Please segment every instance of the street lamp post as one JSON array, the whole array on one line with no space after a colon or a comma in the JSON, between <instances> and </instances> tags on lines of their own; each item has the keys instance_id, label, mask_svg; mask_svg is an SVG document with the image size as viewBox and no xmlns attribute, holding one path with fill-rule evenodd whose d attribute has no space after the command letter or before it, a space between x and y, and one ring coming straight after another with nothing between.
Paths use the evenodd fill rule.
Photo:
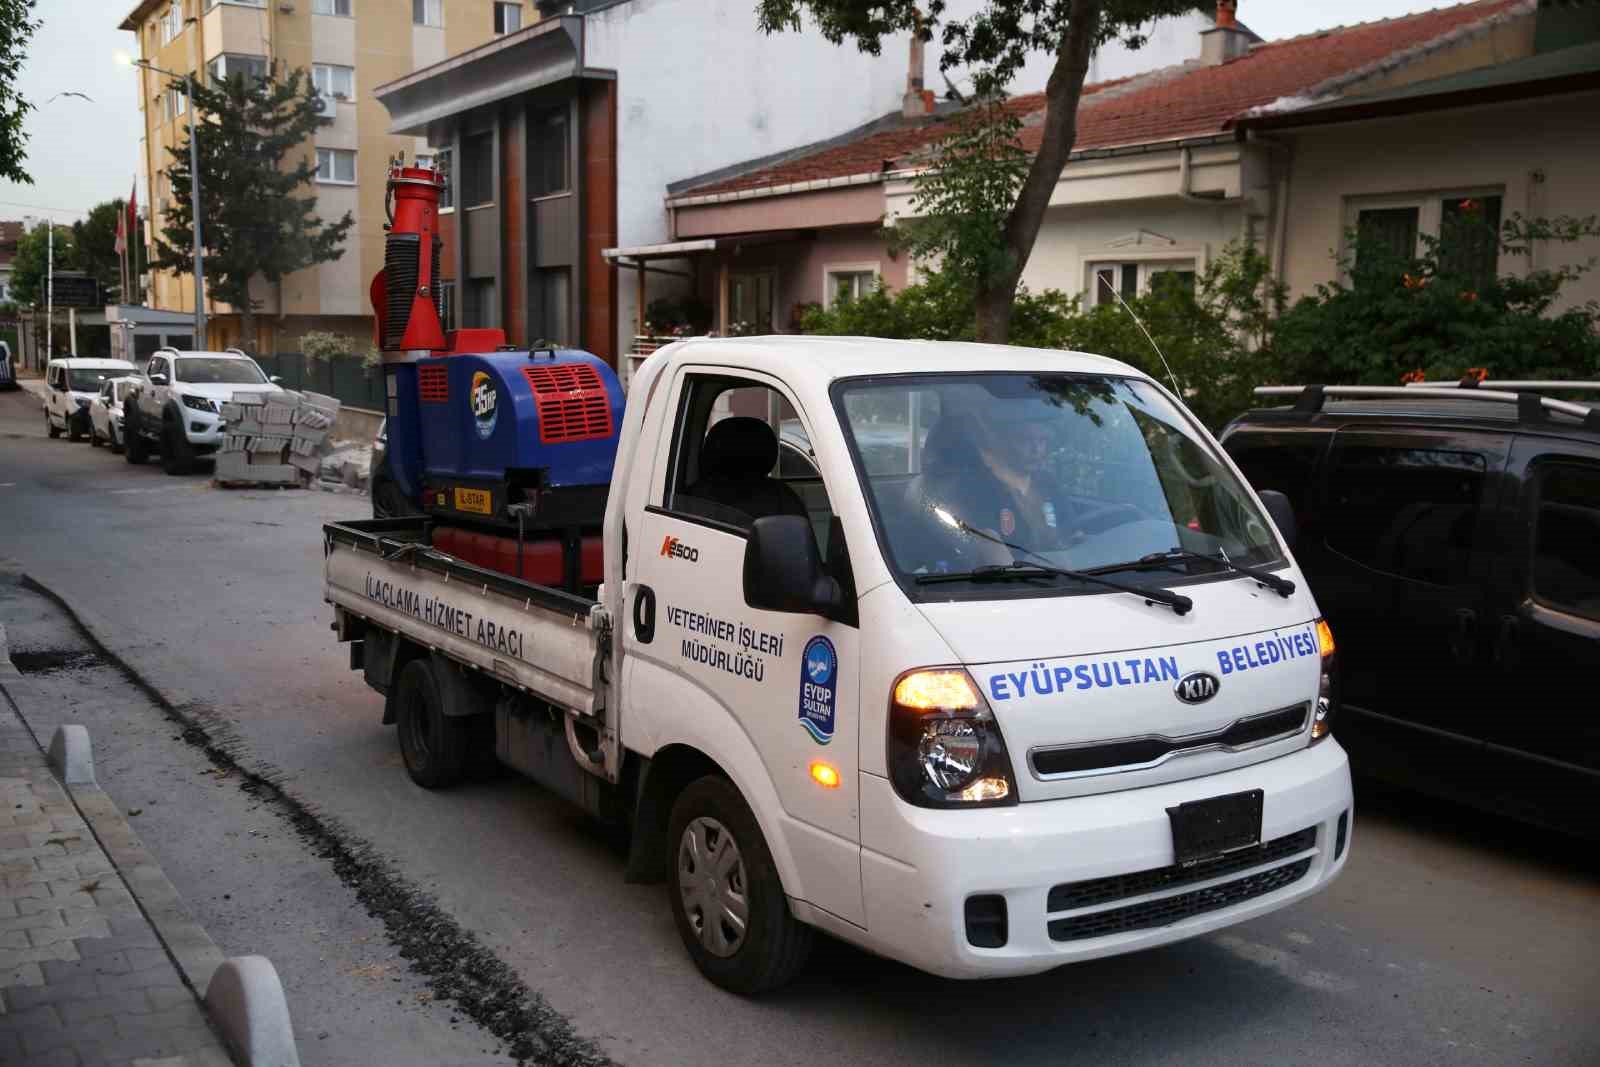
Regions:
<instances>
[{"instance_id":1,"label":"street lamp post","mask_svg":"<svg viewBox=\"0 0 1600 1067\"><path fill-rule=\"evenodd\" d=\"M207 324L204 306L204 266L200 201L201 183L197 154L198 118L194 97L194 77L192 73L178 73L161 68L144 59L130 59L132 65L182 81L189 104L189 148L191 171L191 199L194 288L194 348L205 349Z\"/></svg>"}]
</instances>

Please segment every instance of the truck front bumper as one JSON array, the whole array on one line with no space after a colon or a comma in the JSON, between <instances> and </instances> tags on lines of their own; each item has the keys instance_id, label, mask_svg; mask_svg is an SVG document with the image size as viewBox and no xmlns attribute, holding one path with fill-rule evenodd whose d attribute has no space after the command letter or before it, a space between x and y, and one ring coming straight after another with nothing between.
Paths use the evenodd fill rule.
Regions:
<instances>
[{"instance_id":1,"label":"truck front bumper","mask_svg":"<svg viewBox=\"0 0 1600 1067\"><path fill-rule=\"evenodd\" d=\"M929 972L951 978L1014 976L1042 972L1070 962L1130 952L1197 936L1289 905L1322 889L1339 873L1348 857L1353 828L1352 792L1347 756L1331 739L1290 755L1216 775L1127 791L971 811L928 810L903 803L883 777L862 775L862 876L867 929L851 939ZM1254 789L1264 790L1262 847L1185 868L1175 867L1168 809L1180 803ZM997 899L1004 902L1004 920L996 925ZM992 945L1003 928L1004 944Z\"/></svg>"},{"instance_id":2,"label":"truck front bumper","mask_svg":"<svg viewBox=\"0 0 1600 1067\"><path fill-rule=\"evenodd\" d=\"M186 437L190 445L198 452L204 453L214 451L222 444L226 436L226 423L219 414L192 409L185 406L181 410Z\"/></svg>"}]
</instances>

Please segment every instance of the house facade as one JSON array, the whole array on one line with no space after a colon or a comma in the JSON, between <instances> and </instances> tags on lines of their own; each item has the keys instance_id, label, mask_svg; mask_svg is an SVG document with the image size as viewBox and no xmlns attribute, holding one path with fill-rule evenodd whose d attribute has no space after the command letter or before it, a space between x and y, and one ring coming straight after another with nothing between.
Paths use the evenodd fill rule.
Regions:
<instances>
[{"instance_id":1,"label":"house facade","mask_svg":"<svg viewBox=\"0 0 1600 1067\"><path fill-rule=\"evenodd\" d=\"M1420 82L1512 62L1534 54L1535 0L1484 0L1275 42L1262 41L1236 20L1234 4L1226 1L1194 36L1194 57L1124 78L1084 86L1074 152L1058 181L1022 280L1031 290L1058 289L1092 304L1143 293L1163 273L1191 282L1232 241L1248 241L1267 255L1282 278L1301 291L1326 277L1339 242L1339 212L1307 205L1313 188L1350 170L1352 154L1374 168L1403 167L1402 137L1387 156L1353 139L1321 155L1297 148L1292 138L1252 127L1251 120L1362 92L1397 91ZM892 256L881 224L916 216L915 181L954 115L944 107L929 116L895 118L771 160L758 160L667 188L666 201L676 239L713 242L734 273L755 262L779 281L779 303L791 308L859 292L879 279L893 288L916 278L916 267ZM1043 96L1020 94L1007 103L1023 118L1023 147L1036 149L1041 132ZM760 251L739 246L755 233L795 234ZM795 329L796 317L779 308L772 321L776 329ZM737 325L744 307L734 298L727 325ZM718 276L713 293L727 288Z\"/></svg>"}]
</instances>

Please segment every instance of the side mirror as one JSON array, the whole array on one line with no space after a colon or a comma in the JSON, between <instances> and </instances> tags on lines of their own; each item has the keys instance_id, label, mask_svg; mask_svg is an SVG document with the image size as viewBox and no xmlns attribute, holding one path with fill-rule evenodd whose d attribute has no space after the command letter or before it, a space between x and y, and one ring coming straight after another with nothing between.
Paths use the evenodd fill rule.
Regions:
<instances>
[{"instance_id":1,"label":"side mirror","mask_svg":"<svg viewBox=\"0 0 1600 1067\"><path fill-rule=\"evenodd\" d=\"M1260 490L1258 495L1284 540L1291 550L1295 547L1297 533L1296 520L1293 508L1285 494L1275 490Z\"/></svg>"},{"instance_id":2,"label":"side mirror","mask_svg":"<svg viewBox=\"0 0 1600 1067\"><path fill-rule=\"evenodd\" d=\"M809 520L802 516L781 515L756 519L748 535L743 566L744 599L750 607L788 613L823 614L839 606L842 595L837 581L825 575Z\"/></svg>"},{"instance_id":3,"label":"side mirror","mask_svg":"<svg viewBox=\"0 0 1600 1067\"><path fill-rule=\"evenodd\" d=\"M149 376L150 382L154 385L166 385L168 381L168 375L157 371Z\"/></svg>"},{"instance_id":4,"label":"side mirror","mask_svg":"<svg viewBox=\"0 0 1600 1067\"><path fill-rule=\"evenodd\" d=\"M273 384L280 384L284 381L282 377L278 375L269 375L269 381Z\"/></svg>"}]
</instances>

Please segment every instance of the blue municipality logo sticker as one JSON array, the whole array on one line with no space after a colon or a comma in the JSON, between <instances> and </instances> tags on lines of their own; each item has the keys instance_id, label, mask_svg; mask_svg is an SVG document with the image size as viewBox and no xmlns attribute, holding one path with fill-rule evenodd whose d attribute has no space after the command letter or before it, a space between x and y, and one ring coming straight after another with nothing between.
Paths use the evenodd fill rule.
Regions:
<instances>
[{"instance_id":1,"label":"blue municipality logo sticker","mask_svg":"<svg viewBox=\"0 0 1600 1067\"><path fill-rule=\"evenodd\" d=\"M798 716L800 724L817 743L824 745L830 742L834 734L838 664L837 655L833 645L826 637L819 635L808 641L803 652L801 668L802 672Z\"/></svg>"}]
</instances>

